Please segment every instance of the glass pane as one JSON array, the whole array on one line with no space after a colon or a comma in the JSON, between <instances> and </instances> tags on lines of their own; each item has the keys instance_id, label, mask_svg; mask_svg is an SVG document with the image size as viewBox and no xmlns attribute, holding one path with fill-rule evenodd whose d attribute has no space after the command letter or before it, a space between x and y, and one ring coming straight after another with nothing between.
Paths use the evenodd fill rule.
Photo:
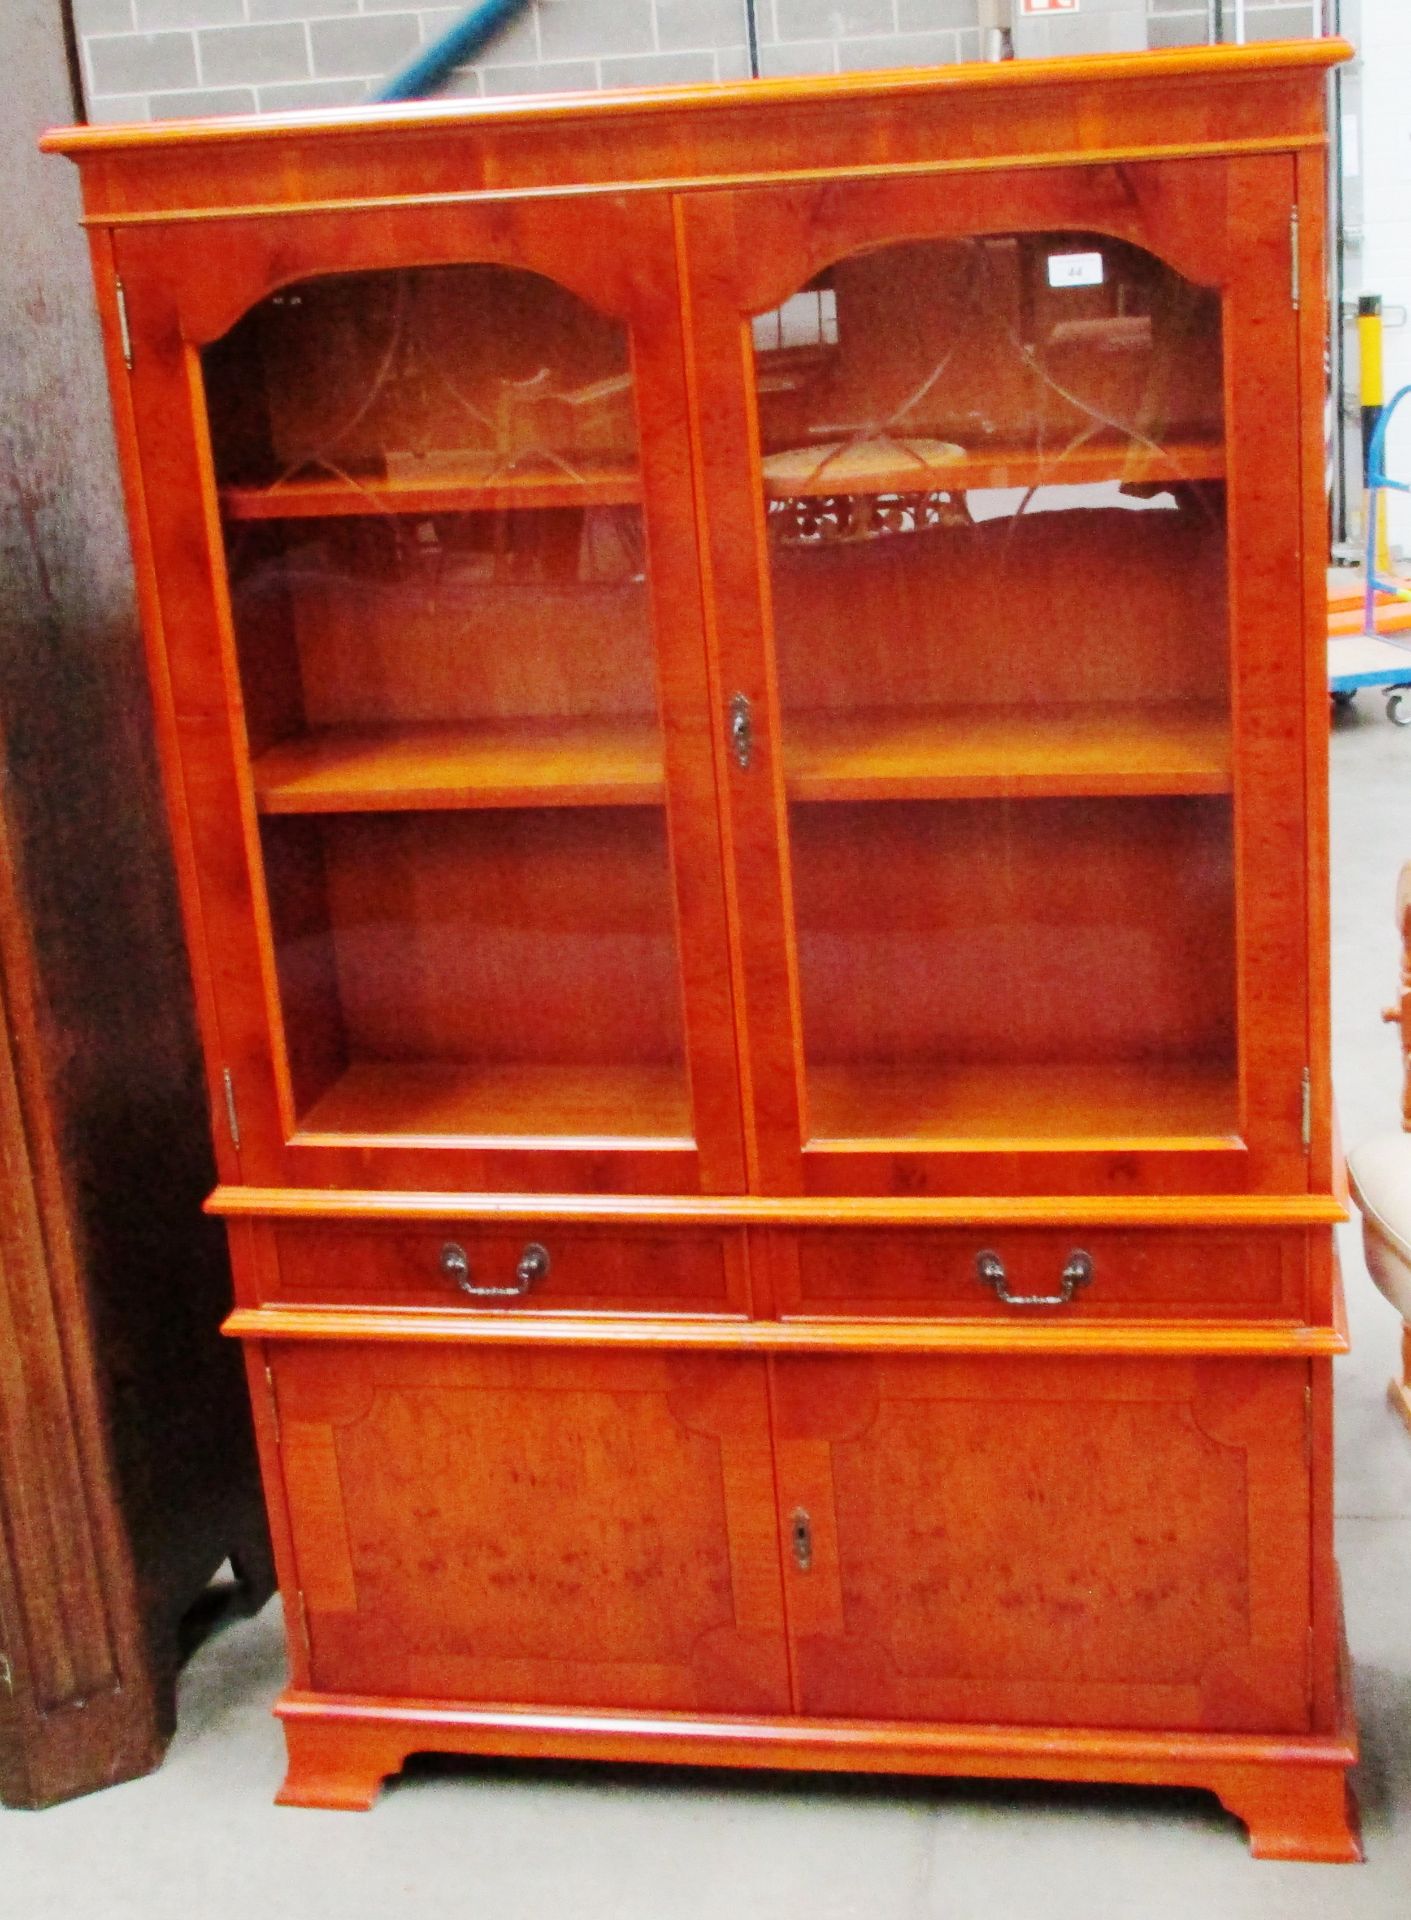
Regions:
<instances>
[{"instance_id":1,"label":"glass pane","mask_svg":"<svg viewBox=\"0 0 1411 1920\"><path fill-rule=\"evenodd\" d=\"M493 266L346 275L296 286L266 300L204 358L293 1101L300 1127L317 1134L689 1138L690 1128L631 376L626 331L540 276Z\"/></svg>"},{"instance_id":2,"label":"glass pane","mask_svg":"<svg viewBox=\"0 0 1411 1920\"><path fill-rule=\"evenodd\" d=\"M756 370L812 1138L981 1141L1230 1135L1237 1127L1232 780L1220 301L1137 247L1086 233L1055 233L895 245L841 261L753 326Z\"/></svg>"}]
</instances>

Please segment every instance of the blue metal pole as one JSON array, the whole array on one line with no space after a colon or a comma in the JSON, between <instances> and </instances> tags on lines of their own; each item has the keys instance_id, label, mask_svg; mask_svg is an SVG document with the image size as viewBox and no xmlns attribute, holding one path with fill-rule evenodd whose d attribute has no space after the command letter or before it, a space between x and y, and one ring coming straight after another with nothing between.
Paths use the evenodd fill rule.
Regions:
<instances>
[{"instance_id":1,"label":"blue metal pole","mask_svg":"<svg viewBox=\"0 0 1411 1920\"><path fill-rule=\"evenodd\" d=\"M438 39L423 49L373 95L374 101L385 102L419 99L436 90L456 67L473 56L510 18L524 9L529 0L483 0L450 28Z\"/></svg>"}]
</instances>

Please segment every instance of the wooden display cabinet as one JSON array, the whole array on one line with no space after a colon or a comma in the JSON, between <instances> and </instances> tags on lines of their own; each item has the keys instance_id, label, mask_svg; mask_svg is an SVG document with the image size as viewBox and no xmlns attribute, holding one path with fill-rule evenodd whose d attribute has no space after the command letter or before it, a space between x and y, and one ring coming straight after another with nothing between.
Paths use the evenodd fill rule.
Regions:
<instances>
[{"instance_id":1,"label":"wooden display cabinet","mask_svg":"<svg viewBox=\"0 0 1411 1920\"><path fill-rule=\"evenodd\" d=\"M1125 58L54 135L81 165L146 603L154 687L201 1007L246 1346L289 1625L288 1802L363 1806L416 1749L1192 1784L1220 1794L1265 1855L1355 1858L1330 1497L1330 1358L1345 1347L1329 1234L1343 1211L1329 1117L1321 633L1324 80L1338 41Z\"/></svg>"}]
</instances>

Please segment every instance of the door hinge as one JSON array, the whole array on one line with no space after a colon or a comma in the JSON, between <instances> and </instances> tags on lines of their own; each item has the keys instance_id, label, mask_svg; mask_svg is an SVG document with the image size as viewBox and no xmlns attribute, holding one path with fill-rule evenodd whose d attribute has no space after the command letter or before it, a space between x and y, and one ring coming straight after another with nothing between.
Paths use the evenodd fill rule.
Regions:
<instances>
[{"instance_id":1,"label":"door hinge","mask_svg":"<svg viewBox=\"0 0 1411 1920\"><path fill-rule=\"evenodd\" d=\"M811 1519L807 1511L802 1508L796 1508L791 1516L790 1528L793 1557L800 1571L808 1573L812 1564L813 1551Z\"/></svg>"},{"instance_id":2,"label":"door hinge","mask_svg":"<svg viewBox=\"0 0 1411 1920\"><path fill-rule=\"evenodd\" d=\"M730 744L736 763L741 770L746 771L750 769L753 747L753 720L752 705L748 696L742 692L736 692L729 703L728 724Z\"/></svg>"},{"instance_id":3,"label":"door hinge","mask_svg":"<svg viewBox=\"0 0 1411 1920\"><path fill-rule=\"evenodd\" d=\"M226 1116L231 1143L238 1150L241 1144L240 1132L232 1071L226 1067L222 1072L222 1079Z\"/></svg>"},{"instance_id":4,"label":"door hinge","mask_svg":"<svg viewBox=\"0 0 1411 1920\"><path fill-rule=\"evenodd\" d=\"M1303 1149L1306 1153L1311 1150L1312 1132L1312 1103L1311 1070L1305 1066L1301 1078L1300 1136Z\"/></svg>"},{"instance_id":5,"label":"door hinge","mask_svg":"<svg viewBox=\"0 0 1411 1920\"><path fill-rule=\"evenodd\" d=\"M1294 310L1299 310L1301 305L1301 277L1300 214L1296 205L1291 209L1290 220L1291 269L1291 303Z\"/></svg>"},{"instance_id":6,"label":"door hinge","mask_svg":"<svg viewBox=\"0 0 1411 1920\"><path fill-rule=\"evenodd\" d=\"M131 371L133 367L133 349L125 288L122 279L115 279L116 302L121 349L126 370Z\"/></svg>"},{"instance_id":7,"label":"door hinge","mask_svg":"<svg viewBox=\"0 0 1411 1920\"><path fill-rule=\"evenodd\" d=\"M1306 1698L1311 1709L1315 1694L1315 1632L1311 1621L1307 1629L1306 1644Z\"/></svg>"},{"instance_id":8,"label":"door hinge","mask_svg":"<svg viewBox=\"0 0 1411 1920\"><path fill-rule=\"evenodd\" d=\"M282 1443L282 1433L276 1388L271 1365L266 1361L264 1368L268 1391L274 1437L277 1446Z\"/></svg>"}]
</instances>

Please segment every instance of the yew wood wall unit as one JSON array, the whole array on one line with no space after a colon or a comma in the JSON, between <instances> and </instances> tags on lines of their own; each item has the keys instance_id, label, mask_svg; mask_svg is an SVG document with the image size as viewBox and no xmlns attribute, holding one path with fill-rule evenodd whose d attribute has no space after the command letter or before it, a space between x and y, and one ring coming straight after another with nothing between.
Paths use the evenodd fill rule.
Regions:
<instances>
[{"instance_id":1,"label":"yew wood wall unit","mask_svg":"<svg viewBox=\"0 0 1411 1920\"><path fill-rule=\"evenodd\" d=\"M1330 1496L1330 1358L1344 1347L1330 1232L1342 1212L1329 1111L1325 928L1322 443L1324 88L1338 42L58 135L80 165L145 593L152 674L200 1004L245 1343L288 1619L288 1802L359 1807L418 1749L1165 1783L1216 1792L1266 1855L1355 1857Z\"/></svg>"}]
</instances>

